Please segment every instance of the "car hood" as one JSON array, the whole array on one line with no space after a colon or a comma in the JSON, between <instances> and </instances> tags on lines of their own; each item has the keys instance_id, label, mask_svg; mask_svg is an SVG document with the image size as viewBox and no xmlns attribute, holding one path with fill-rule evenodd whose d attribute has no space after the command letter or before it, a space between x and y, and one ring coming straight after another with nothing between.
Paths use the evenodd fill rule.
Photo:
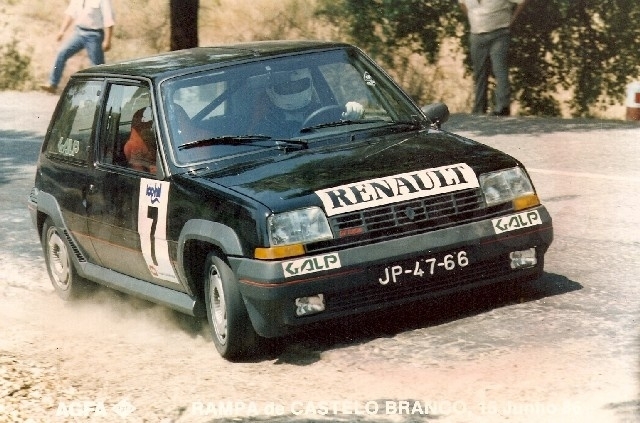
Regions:
<instances>
[{"instance_id":1,"label":"car hood","mask_svg":"<svg viewBox=\"0 0 640 423\"><path fill-rule=\"evenodd\" d=\"M262 203L274 212L278 212L315 205L328 207L331 191L353 193L360 199L371 197L365 192L367 183L376 182L387 188L387 197L394 196L390 202L402 201L403 194L411 193L414 198L427 196L433 194L419 188L429 188L431 184L430 178L437 182L439 176L448 177L442 170L453 165L459 165L450 176L461 181L456 175L463 176L462 181L476 179L482 173L515 166L519 164L515 159L499 151L482 144L450 133L439 131L416 131L415 132L387 135L365 140L318 147L323 142L312 142L309 149L281 154L274 157L237 164L198 176L206 184L218 184ZM388 191L391 179L406 186L395 187L397 196ZM343 197L344 202L353 202L353 197ZM448 191L465 188L451 186Z\"/></svg>"}]
</instances>

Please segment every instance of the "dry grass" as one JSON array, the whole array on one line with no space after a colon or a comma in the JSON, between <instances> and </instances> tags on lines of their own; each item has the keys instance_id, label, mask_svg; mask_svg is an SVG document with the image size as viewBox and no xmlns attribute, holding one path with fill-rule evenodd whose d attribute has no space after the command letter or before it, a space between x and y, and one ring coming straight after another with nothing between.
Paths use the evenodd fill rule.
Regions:
<instances>
[{"instance_id":1,"label":"dry grass","mask_svg":"<svg viewBox=\"0 0 640 423\"><path fill-rule=\"evenodd\" d=\"M312 17L316 2L312 0L215 0L201 2L199 21L200 46L254 40L277 39L330 39L335 37L334 29L322 25ZM67 0L0 0L0 43L6 43L14 37L20 41L19 46L21 52L31 55L34 74L37 80L43 80L47 77L59 46L54 37L61 23ZM148 0L127 1L123 0L113 0L116 11L116 23L112 50L106 53L106 61L111 62L148 55L169 50L169 28L168 1ZM69 61L65 72L66 76L90 64L85 54L81 53Z\"/></svg>"},{"instance_id":2,"label":"dry grass","mask_svg":"<svg viewBox=\"0 0 640 423\"><path fill-rule=\"evenodd\" d=\"M345 40L339 29L319 21L313 15L317 0L209 0L200 2L199 28L200 46L255 40L278 39L304 39ZM46 80L59 45L54 38L59 26L68 0L0 0L0 43L5 43L14 38L18 39L20 52L31 56L34 79L30 88L35 88L38 81ZM400 59L397 68L389 71L414 98L420 98L422 102L445 101L453 112L469 112L471 103L472 83L469 75L465 74L461 56L455 51L455 44L460 41L455 39L451 46L444 48L437 66L427 66L423 57L414 54ZM116 23L112 50L106 53L107 62L113 62L169 50L169 29L168 0L113 0L116 11ZM86 56L83 52L70 60L65 71L65 78L74 72L90 65ZM597 112L598 117L624 119L625 109L622 105L614 105L606 112Z\"/></svg>"}]
</instances>

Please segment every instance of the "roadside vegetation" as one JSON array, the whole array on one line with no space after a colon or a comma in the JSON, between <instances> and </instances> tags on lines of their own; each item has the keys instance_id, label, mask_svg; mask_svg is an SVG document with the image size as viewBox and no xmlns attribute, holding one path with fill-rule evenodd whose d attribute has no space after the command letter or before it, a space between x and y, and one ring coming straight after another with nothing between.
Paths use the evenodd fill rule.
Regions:
<instances>
[{"instance_id":1,"label":"roadside vegetation","mask_svg":"<svg viewBox=\"0 0 640 423\"><path fill-rule=\"evenodd\" d=\"M31 62L32 58L29 49L25 52L21 52L18 47L18 41L15 39L12 40L0 46L0 90L19 90L27 88L31 88L31 84L33 77L31 67Z\"/></svg>"},{"instance_id":2,"label":"roadside vegetation","mask_svg":"<svg viewBox=\"0 0 640 423\"><path fill-rule=\"evenodd\" d=\"M444 100L453 112L467 112L470 108L472 87L467 38L467 23L456 2L445 0L211 0L200 2L198 28L200 45L268 39L317 39L353 42L382 64L420 104ZM514 111L520 115L594 117L623 119L627 83L640 79L640 27L631 23L640 21L640 3L626 0L528 0L526 11L514 29L512 52L512 83L514 94ZM59 26L67 0L0 0L0 89L31 90L48 76L58 45L52 38ZM112 51L107 53L107 61L113 62L169 50L169 1L145 0L135 1L113 0L117 13L117 21ZM83 53L69 61L65 76L87 66L89 62Z\"/></svg>"}]
</instances>

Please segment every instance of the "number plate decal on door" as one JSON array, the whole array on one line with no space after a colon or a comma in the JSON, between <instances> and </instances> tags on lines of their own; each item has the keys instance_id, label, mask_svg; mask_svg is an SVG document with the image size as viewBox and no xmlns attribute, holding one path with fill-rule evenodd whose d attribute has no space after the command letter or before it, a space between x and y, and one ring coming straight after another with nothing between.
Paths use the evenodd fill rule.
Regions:
<instances>
[{"instance_id":1,"label":"number plate decal on door","mask_svg":"<svg viewBox=\"0 0 640 423\"><path fill-rule=\"evenodd\" d=\"M143 178L141 178L139 198L138 219L138 229L143 256L152 276L162 280L179 283L169 257L168 246L166 238L167 216L170 183Z\"/></svg>"}]
</instances>

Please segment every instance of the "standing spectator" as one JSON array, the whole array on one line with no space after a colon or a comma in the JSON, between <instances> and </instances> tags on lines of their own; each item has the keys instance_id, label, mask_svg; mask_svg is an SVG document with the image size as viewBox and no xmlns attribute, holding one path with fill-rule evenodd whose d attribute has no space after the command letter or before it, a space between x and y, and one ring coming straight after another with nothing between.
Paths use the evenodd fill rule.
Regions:
<instances>
[{"instance_id":1,"label":"standing spectator","mask_svg":"<svg viewBox=\"0 0 640 423\"><path fill-rule=\"evenodd\" d=\"M67 60L84 48L86 49L92 65L104 64L104 52L111 48L111 41L114 23L114 15L111 0L71 0L65 12L65 16L57 36L57 41L60 41L71 24L75 23L75 31L72 37L62 46L57 55L48 83L41 85L42 90L52 93L56 92Z\"/></svg>"},{"instance_id":2,"label":"standing spectator","mask_svg":"<svg viewBox=\"0 0 640 423\"><path fill-rule=\"evenodd\" d=\"M510 42L510 28L524 7L526 0L459 0L462 10L468 18L470 25L470 49L473 68L475 87L475 99L472 113L483 114L488 111L488 103L487 94L490 71L492 71L496 82L495 99L495 108L492 114L496 116L510 116L510 90L508 66L508 54Z\"/></svg>"}]
</instances>

